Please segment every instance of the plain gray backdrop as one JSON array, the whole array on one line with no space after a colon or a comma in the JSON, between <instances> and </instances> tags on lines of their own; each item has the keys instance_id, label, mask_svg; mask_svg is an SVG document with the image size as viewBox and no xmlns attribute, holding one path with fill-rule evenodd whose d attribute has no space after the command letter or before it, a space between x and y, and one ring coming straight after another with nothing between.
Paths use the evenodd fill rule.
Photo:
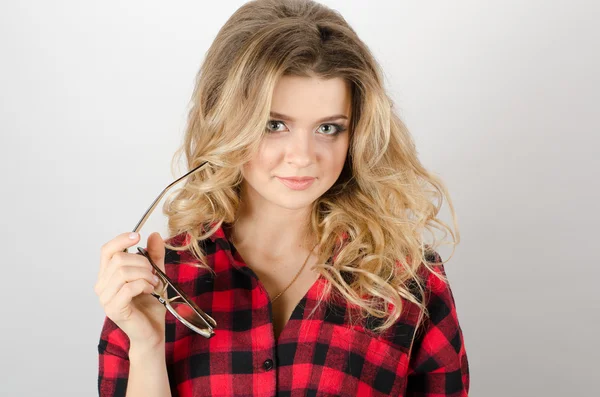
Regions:
<instances>
[{"instance_id":1,"label":"plain gray backdrop","mask_svg":"<svg viewBox=\"0 0 600 397\"><path fill-rule=\"evenodd\" d=\"M598 396L598 328L599 324L598 271L599 134L600 4L593 0L367 1L324 0L325 4L341 11L384 67L387 85L399 111L416 140L422 162L446 181L456 208L462 240L446 267L455 298L471 366L471 396ZM222 25L244 1L26 1L2 1L0 8L0 157L2 177L2 295L0 396L96 396L97 344L104 315L94 291L101 245L120 233L130 230L157 194L177 176L170 171L171 158L181 141L195 76L207 49ZM144 244L151 231L165 231L160 210L141 231ZM450 222L447 206L441 218Z\"/></svg>"}]
</instances>

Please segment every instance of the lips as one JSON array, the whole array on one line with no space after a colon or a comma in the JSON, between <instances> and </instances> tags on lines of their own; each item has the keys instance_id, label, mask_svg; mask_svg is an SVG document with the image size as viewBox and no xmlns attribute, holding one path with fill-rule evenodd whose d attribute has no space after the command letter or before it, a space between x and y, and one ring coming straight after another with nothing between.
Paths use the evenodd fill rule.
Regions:
<instances>
[{"instance_id":1,"label":"lips","mask_svg":"<svg viewBox=\"0 0 600 397\"><path fill-rule=\"evenodd\" d=\"M278 177L278 178L292 181L297 182L304 182L306 181L313 180L316 178L310 177L287 177L289 178L283 177Z\"/></svg>"},{"instance_id":2,"label":"lips","mask_svg":"<svg viewBox=\"0 0 600 397\"><path fill-rule=\"evenodd\" d=\"M290 189L295 190L302 190L306 189L311 186L315 179L311 177L297 177L287 178L277 177L281 183Z\"/></svg>"}]
</instances>

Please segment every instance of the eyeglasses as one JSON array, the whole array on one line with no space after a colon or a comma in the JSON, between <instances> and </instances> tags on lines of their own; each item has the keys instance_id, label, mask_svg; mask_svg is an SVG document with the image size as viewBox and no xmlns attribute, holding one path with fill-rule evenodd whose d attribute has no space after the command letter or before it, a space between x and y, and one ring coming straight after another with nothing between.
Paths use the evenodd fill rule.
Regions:
<instances>
[{"instance_id":1,"label":"eyeglasses","mask_svg":"<svg viewBox=\"0 0 600 397\"><path fill-rule=\"evenodd\" d=\"M153 261L150 257L149 253L143 248L137 246L138 254L146 257L154 269L160 281L159 285L150 293L161 302L169 311L172 315L189 328L199 334L206 338L210 338L215 335L213 329L216 328L216 321L199 308L186 294L182 292ZM139 231L162 198L169 189L180 181L194 172L202 168L207 163L206 161L201 164L173 182L165 188L149 207L144 214L133 230L136 234ZM168 290L169 286L175 293L172 298L168 297ZM127 248L122 252L128 252Z\"/></svg>"}]
</instances>

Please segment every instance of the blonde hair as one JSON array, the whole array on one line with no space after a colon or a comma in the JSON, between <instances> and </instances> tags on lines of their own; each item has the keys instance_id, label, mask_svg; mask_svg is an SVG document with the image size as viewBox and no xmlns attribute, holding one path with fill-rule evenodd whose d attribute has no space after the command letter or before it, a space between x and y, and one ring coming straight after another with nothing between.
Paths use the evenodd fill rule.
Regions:
<instances>
[{"instance_id":1,"label":"blonde hair","mask_svg":"<svg viewBox=\"0 0 600 397\"><path fill-rule=\"evenodd\" d=\"M199 242L208 238L222 225L235 223L242 180L241 168L257 149L268 122L273 89L280 76L314 76L325 79L339 77L351 83L352 111L350 145L344 170L332 188L314 202L309 227L319 243L318 262L314 267L328 282L320 301L332 290L357 309L361 320L371 316L386 320L372 331L382 332L392 327L401 314L404 300L415 303L426 316L424 298L425 280L419 270L425 268L445 282L444 272L434 272L430 262L437 244L433 229L448 230L458 245L459 237L455 212L444 184L421 165L410 133L394 111L392 101L385 92L381 69L367 47L338 12L313 1L277 0L259 0L246 3L233 14L217 34L198 73L183 143L173 160L185 153L189 169L207 161L205 168L189 176L183 187L168 199L163 210L169 221L169 233L173 236L186 234L185 244L176 246L167 241L167 248L179 251L190 250L199 261L198 266L211 270ZM444 197L448 200L457 235L437 217ZM429 230L434 240L431 245L423 243L422 234Z\"/></svg>"}]
</instances>

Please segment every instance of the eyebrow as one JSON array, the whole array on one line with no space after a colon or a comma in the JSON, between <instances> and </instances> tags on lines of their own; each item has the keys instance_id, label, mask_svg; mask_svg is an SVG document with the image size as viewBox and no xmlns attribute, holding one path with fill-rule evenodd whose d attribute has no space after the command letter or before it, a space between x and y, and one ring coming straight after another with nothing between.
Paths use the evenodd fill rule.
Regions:
<instances>
[{"instance_id":1,"label":"eyebrow","mask_svg":"<svg viewBox=\"0 0 600 397\"><path fill-rule=\"evenodd\" d=\"M342 114L338 114L338 115L329 116L316 121L319 123L341 119L348 120L347 116ZM281 120L286 121L294 122L295 120L292 118L288 116L275 112L270 111L270 116Z\"/></svg>"}]
</instances>

